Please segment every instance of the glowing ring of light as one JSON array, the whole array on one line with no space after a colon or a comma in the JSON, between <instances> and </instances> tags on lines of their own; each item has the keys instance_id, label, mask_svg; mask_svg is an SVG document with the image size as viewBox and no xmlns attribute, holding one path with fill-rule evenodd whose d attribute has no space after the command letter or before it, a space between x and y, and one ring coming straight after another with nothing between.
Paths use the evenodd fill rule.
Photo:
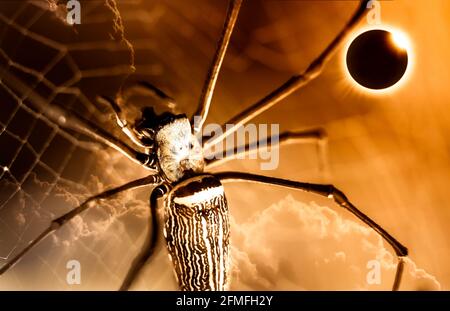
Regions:
<instances>
[{"instance_id":1,"label":"glowing ring of light","mask_svg":"<svg viewBox=\"0 0 450 311\"><path fill-rule=\"evenodd\" d=\"M372 25L364 27L358 29L349 36L341 57L341 64L347 81L351 81L351 86L365 93L380 95L390 94L399 89L409 80L413 68L415 56L414 56L412 43L408 36L401 30L392 26L382 25ZM408 57L408 63L405 72L398 82L389 87L382 89L374 89L368 88L356 82L353 78L348 70L346 59L347 52L352 42L361 34L371 30L383 30L392 34L393 41L398 47L406 50Z\"/></svg>"}]
</instances>

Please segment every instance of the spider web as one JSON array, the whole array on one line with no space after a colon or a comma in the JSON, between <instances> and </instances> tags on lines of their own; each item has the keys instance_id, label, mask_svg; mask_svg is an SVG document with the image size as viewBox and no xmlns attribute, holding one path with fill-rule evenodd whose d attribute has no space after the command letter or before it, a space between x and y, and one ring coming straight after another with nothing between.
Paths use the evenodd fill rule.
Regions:
<instances>
[{"instance_id":1,"label":"spider web","mask_svg":"<svg viewBox=\"0 0 450 311\"><path fill-rule=\"evenodd\" d=\"M108 127L108 115L93 103L96 94L114 95L133 68L133 49L124 38L120 17L115 1L87 1L82 3L82 25L70 26L65 21L65 4L51 1L2 1L0 12L0 47L1 71L4 78L0 80L0 96L2 103L0 142L2 148L0 170L1 189L0 210L0 261L5 262L16 254L32 239L47 226L50 220L75 206L88 195L99 192L108 186L119 184L139 175L136 170L120 171L120 166L127 162L121 156L102 147L75 133L62 129L43 113L48 105L58 105L69 111L75 110L101 126ZM43 243L15 269L22 277L10 276L11 282L5 277L8 288L25 286L23 274L31 267L36 271L31 279L43 280L42 288L66 287L65 274L65 260L75 255L68 250L71 243L78 243L89 255L76 259L95 263L90 266L94 272L98 267L117 282L117 272L126 268L128 255L105 264L108 256L97 252L115 248L110 241L96 238L99 232L109 232L118 248L124 242L132 250L137 248L145 231L145 222L137 225L131 234L112 219L119 218L126 210L145 221L146 210L141 201L128 197L126 205L117 199L102 204L98 211L87 215L84 222L75 221L71 228L55 235L52 241ZM12 75L27 86L24 90L17 87L8 77ZM60 255L51 254L59 247ZM46 279L57 279L47 283ZM90 224L89 219L97 220Z\"/></svg>"}]
</instances>

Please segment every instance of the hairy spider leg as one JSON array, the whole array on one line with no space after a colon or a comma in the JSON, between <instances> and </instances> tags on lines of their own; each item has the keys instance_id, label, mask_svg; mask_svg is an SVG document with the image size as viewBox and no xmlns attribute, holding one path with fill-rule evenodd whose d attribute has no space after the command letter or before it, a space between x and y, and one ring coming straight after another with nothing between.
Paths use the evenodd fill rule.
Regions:
<instances>
[{"instance_id":1,"label":"hairy spider leg","mask_svg":"<svg viewBox=\"0 0 450 311\"><path fill-rule=\"evenodd\" d=\"M45 238L60 228L72 219L87 209L94 206L92 203L97 200L106 199L125 191L149 185L154 185L160 183L161 181L160 177L156 175L149 175L149 176L131 181L121 186L104 191L88 198L74 209L53 220L49 226L37 237L28 244L22 251L0 268L0 276L12 267L27 253L36 245Z\"/></svg>"},{"instance_id":2,"label":"hairy spider leg","mask_svg":"<svg viewBox=\"0 0 450 311\"><path fill-rule=\"evenodd\" d=\"M34 109L40 112L53 122L62 128L76 131L76 132L87 135L97 142L117 150L126 156L131 160L143 166L147 169L156 171L156 167L153 162L153 158L147 154L139 152L92 122L79 115L74 111L66 111L57 105L49 103L37 93L29 89L21 79L7 71L1 71L1 79L9 83L11 88L27 96L28 102L32 105Z\"/></svg>"},{"instance_id":3,"label":"hairy spider leg","mask_svg":"<svg viewBox=\"0 0 450 311\"><path fill-rule=\"evenodd\" d=\"M319 162L319 170L325 178L328 174L327 155L327 135L324 129L318 128L319 129L314 129L302 131L287 131L283 132L276 137L272 136L262 139L256 142L252 142L248 143L244 146L236 146L232 149L224 150L211 158L206 160L206 169L210 169L223 164L243 154L248 154L257 151L260 146L274 148L292 144L308 143L312 142L316 143ZM278 140L278 145L272 145L272 141L276 139Z\"/></svg>"},{"instance_id":4,"label":"hairy spider leg","mask_svg":"<svg viewBox=\"0 0 450 311\"><path fill-rule=\"evenodd\" d=\"M125 277L119 290L122 291L127 291L133 284L136 278L150 257L154 254L156 247L160 231L160 226L157 217L157 199L165 194L167 190L165 186L156 186L153 190L150 196L150 221L149 234L146 235L146 239L142 247L141 251L134 259Z\"/></svg>"},{"instance_id":5,"label":"hairy spider leg","mask_svg":"<svg viewBox=\"0 0 450 311\"><path fill-rule=\"evenodd\" d=\"M116 99L120 105L124 104L133 96L140 94L145 95L149 95L156 98L156 99L160 100L169 108L170 112L175 113L176 111L176 103L175 99L168 95L163 91L159 88L152 84L147 81L139 81L130 84L122 88Z\"/></svg>"},{"instance_id":6,"label":"hairy spider leg","mask_svg":"<svg viewBox=\"0 0 450 311\"><path fill-rule=\"evenodd\" d=\"M198 106L191 119L191 123L194 127L194 133L199 133L207 117L217 80L226 51L238 16L242 0L231 0L228 9L224 24L222 30L221 36L218 42L216 50L208 71L203 87ZM194 125L194 116L200 116L199 121Z\"/></svg>"},{"instance_id":7,"label":"hairy spider leg","mask_svg":"<svg viewBox=\"0 0 450 311\"><path fill-rule=\"evenodd\" d=\"M237 172L221 172L214 175L222 181L239 181L261 183L296 189L320 195L334 200L339 205L349 211L363 222L369 226L391 245L399 259L394 282L392 290L397 291L400 285L404 264L403 256L404 257L408 256L408 249L397 240L379 225L365 214L355 207L349 200L344 193L331 184L318 184L301 182L247 173Z\"/></svg>"},{"instance_id":8,"label":"hairy spider leg","mask_svg":"<svg viewBox=\"0 0 450 311\"><path fill-rule=\"evenodd\" d=\"M362 0L357 9L350 19L344 27L322 52L317 58L313 60L303 73L294 75L280 86L258 101L246 109L239 113L223 124L221 134L206 142L202 139L205 149L208 149L229 135L235 132L238 128L256 117L293 93L303 87L316 78L322 73L324 67L342 44L347 36L351 33L365 14L367 10L367 5L370 0ZM232 125L227 127L226 125Z\"/></svg>"},{"instance_id":9,"label":"hairy spider leg","mask_svg":"<svg viewBox=\"0 0 450 311\"><path fill-rule=\"evenodd\" d=\"M113 111L117 124L124 134L136 145L142 148L149 148L153 145L147 145L142 142L136 134L132 126L130 126L126 119L123 116L122 110L118 104L112 99L106 96L97 96L97 101L104 104L108 105Z\"/></svg>"}]
</instances>

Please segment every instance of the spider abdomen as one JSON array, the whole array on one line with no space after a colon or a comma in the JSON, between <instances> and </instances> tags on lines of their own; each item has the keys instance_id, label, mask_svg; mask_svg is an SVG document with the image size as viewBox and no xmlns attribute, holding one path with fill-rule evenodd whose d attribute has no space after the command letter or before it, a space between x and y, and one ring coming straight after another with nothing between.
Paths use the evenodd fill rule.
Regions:
<instances>
[{"instance_id":1,"label":"spider abdomen","mask_svg":"<svg viewBox=\"0 0 450 311\"><path fill-rule=\"evenodd\" d=\"M223 187L219 180L211 175L200 175L184 181L174 187L169 193L166 200L165 223L164 233L166 240L170 257L173 264L176 277L181 290L227 290L228 278L229 252L229 232L228 207Z\"/></svg>"}]
</instances>

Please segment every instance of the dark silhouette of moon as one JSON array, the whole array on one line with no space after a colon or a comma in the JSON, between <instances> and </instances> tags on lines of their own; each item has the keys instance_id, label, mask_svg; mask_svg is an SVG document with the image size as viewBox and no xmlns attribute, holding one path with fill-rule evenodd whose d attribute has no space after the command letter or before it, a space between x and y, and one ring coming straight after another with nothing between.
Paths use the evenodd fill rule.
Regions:
<instances>
[{"instance_id":1,"label":"dark silhouette of moon","mask_svg":"<svg viewBox=\"0 0 450 311\"><path fill-rule=\"evenodd\" d=\"M392 33L388 31L376 29L367 31L361 34L354 39L347 50L346 59L347 68L352 78L359 84L367 88L377 90L385 89L394 85L402 78L406 71L408 63L408 53L405 47L396 44Z\"/></svg>"}]
</instances>

